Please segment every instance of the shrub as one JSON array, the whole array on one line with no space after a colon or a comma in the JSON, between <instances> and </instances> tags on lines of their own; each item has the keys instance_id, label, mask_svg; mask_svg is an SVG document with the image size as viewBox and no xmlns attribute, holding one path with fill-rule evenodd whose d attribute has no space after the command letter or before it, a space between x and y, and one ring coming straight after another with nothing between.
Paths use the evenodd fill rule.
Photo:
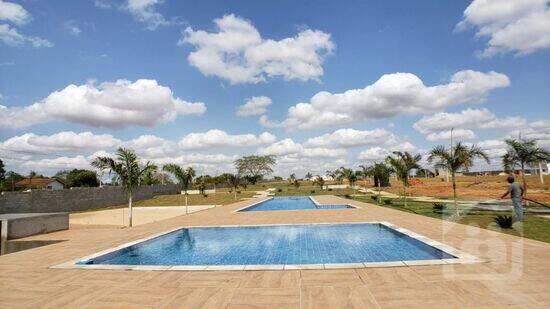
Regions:
<instances>
[{"instance_id":1,"label":"shrub","mask_svg":"<svg viewBox=\"0 0 550 309\"><path fill-rule=\"evenodd\" d=\"M206 198L208 197L208 194L203 194L203 197Z\"/></svg>"},{"instance_id":2,"label":"shrub","mask_svg":"<svg viewBox=\"0 0 550 309\"><path fill-rule=\"evenodd\" d=\"M383 200L384 204L388 205L392 205L393 203L391 199L385 199Z\"/></svg>"},{"instance_id":3,"label":"shrub","mask_svg":"<svg viewBox=\"0 0 550 309\"><path fill-rule=\"evenodd\" d=\"M282 188L278 188L277 191L278 192L282 192L283 191Z\"/></svg>"},{"instance_id":4,"label":"shrub","mask_svg":"<svg viewBox=\"0 0 550 309\"><path fill-rule=\"evenodd\" d=\"M513 220L512 216L502 215L500 215L494 218L494 222L501 228L506 229L508 229L512 227Z\"/></svg>"},{"instance_id":5,"label":"shrub","mask_svg":"<svg viewBox=\"0 0 550 309\"><path fill-rule=\"evenodd\" d=\"M436 202L437 203L433 203L433 210L436 211L443 211L447 209L445 208L447 208L445 204Z\"/></svg>"},{"instance_id":6,"label":"shrub","mask_svg":"<svg viewBox=\"0 0 550 309\"><path fill-rule=\"evenodd\" d=\"M239 194L242 192L239 190L237 190L236 193Z\"/></svg>"},{"instance_id":7,"label":"shrub","mask_svg":"<svg viewBox=\"0 0 550 309\"><path fill-rule=\"evenodd\" d=\"M311 190L310 193L315 193L316 191L315 190Z\"/></svg>"},{"instance_id":8,"label":"shrub","mask_svg":"<svg viewBox=\"0 0 550 309\"><path fill-rule=\"evenodd\" d=\"M373 201L377 201L378 197L374 195L370 196Z\"/></svg>"},{"instance_id":9,"label":"shrub","mask_svg":"<svg viewBox=\"0 0 550 309\"><path fill-rule=\"evenodd\" d=\"M333 191L333 189L332 188L328 188L328 191Z\"/></svg>"},{"instance_id":10,"label":"shrub","mask_svg":"<svg viewBox=\"0 0 550 309\"><path fill-rule=\"evenodd\" d=\"M350 198L351 198L350 194L345 194L344 197L349 199Z\"/></svg>"}]
</instances>

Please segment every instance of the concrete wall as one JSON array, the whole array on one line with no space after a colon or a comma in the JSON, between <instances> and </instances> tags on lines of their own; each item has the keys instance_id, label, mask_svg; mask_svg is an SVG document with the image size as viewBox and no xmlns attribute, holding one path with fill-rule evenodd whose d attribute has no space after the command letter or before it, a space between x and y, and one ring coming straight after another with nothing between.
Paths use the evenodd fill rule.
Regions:
<instances>
[{"instance_id":1,"label":"concrete wall","mask_svg":"<svg viewBox=\"0 0 550 309\"><path fill-rule=\"evenodd\" d=\"M101 188L74 188L62 190L32 190L29 192L3 192L0 196L0 214L5 213L34 213L57 212L69 212L90 210L103 208L127 203L127 194L122 187L117 187L108 186ZM136 189L134 196L134 201L142 200L151 198L156 195L169 194L175 194L179 193L180 189L179 185L171 184L167 185L162 185L142 186Z\"/></svg>"},{"instance_id":2,"label":"concrete wall","mask_svg":"<svg viewBox=\"0 0 550 309\"><path fill-rule=\"evenodd\" d=\"M48 233L61 230L67 230L69 227L69 217L68 213L46 213L44 214L19 214L18 217L12 219L4 220L2 224L7 223L8 228L7 239L16 239L34 235Z\"/></svg>"}]
</instances>

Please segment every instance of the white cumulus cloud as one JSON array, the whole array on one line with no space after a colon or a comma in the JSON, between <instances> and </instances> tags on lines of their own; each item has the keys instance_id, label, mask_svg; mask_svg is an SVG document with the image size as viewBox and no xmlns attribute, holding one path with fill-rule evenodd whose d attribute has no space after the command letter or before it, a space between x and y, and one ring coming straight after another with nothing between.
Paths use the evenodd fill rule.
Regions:
<instances>
[{"instance_id":1,"label":"white cumulus cloud","mask_svg":"<svg viewBox=\"0 0 550 309\"><path fill-rule=\"evenodd\" d=\"M475 0L465 9L463 19L457 26L458 31L473 27L477 29L476 37L488 37L487 47L480 54L481 57L491 57L498 54L509 53L513 53L517 55L524 55L545 49L550 48L550 7L547 0Z\"/></svg>"},{"instance_id":2,"label":"white cumulus cloud","mask_svg":"<svg viewBox=\"0 0 550 309\"><path fill-rule=\"evenodd\" d=\"M188 55L188 62L206 76L216 76L229 81L231 84L246 83L255 83L264 81L269 77L281 77L287 80L297 79L304 81L312 79L317 79L324 74L322 65L326 54L331 52L334 48L334 44L331 40L330 34L317 30L303 30L295 36L286 38L280 40L264 39L259 32L249 21L231 14L214 20L217 32L209 32L202 30L195 30L190 27L186 28L179 44L192 44L196 49Z\"/></svg>"},{"instance_id":3,"label":"white cumulus cloud","mask_svg":"<svg viewBox=\"0 0 550 309\"><path fill-rule=\"evenodd\" d=\"M98 127L121 128L129 126L153 126L159 123L174 120L178 115L203 114L206 110L205 104L200 102L194 103L188 102L174 96L170 88L158 84L156 80L141 79L134 82L126 80L118 80L114 82L105 82L98 85L91 83L80 85L70 85L59 91L55 91L42 100L24 108L9 108L0 106L0 118L10 119L10 122L1 122L0 127L17 128L25 127L40 123L61 120Z\"/></svg>"},{"instance_id":4,"label":"white cumulus cloud","mask_svg":"<svg viewBox=\"0 0 550 309\"><path fill-rule=\"evenodd\" d=\"M476 137L475 133L471 130L467 129L456 129L451 132L451 130L447 131L443 131L435 133L431 133L426 136L426 140L430 141L431 142L442 141L446 141L450 140L452 134L454 141L459 141L464 140L475 139Z\"/></svg>"},{"instance_id":5,"label":"white cumulus cloud","mask_svg":"<svg viewBox=\"0 0 550 309\"><path fill-rule=\"evenodd\" d=\"M272 100L268 97L264 96L258 96L256 97L252 97L247 100L244 104L239 106L237 110L237 116L244 117L261 115L267 113L267 107L272 104Z\"/></svg>"},{"instance_id":6,"label":"white cumulus cloud","mask_svg":"<svg viewBox=\"0 0 550 309\"><path fill-rule=\"evenodd\" d=\"M214 129L203 133L191 133L183 137L179 142L179 146L183 149L200 149L216 147L243 147L256 146L271 143L275 141L276 137L270 133L266 132L258 135L250 134L231 135L222 130Z\"/></svg>"},{"instance_id":7,"label":"white cumulus cloud","mask_svg":"<svg viewBox=\"0 0 550 309\"><path fill-rule=\"evenodd\" d=\"M120 140L115 138L109 134L94 134L91 132L76 133L71 131L65 131L50 135L39 135L32 133L28 133L10 138L0 143L0 149L11 152L34 153L61 152L71 152L94 151L113 148L121 142Z\"/></svg>"},{"instance_id":8,"label":"white cumulus cloud","mask_svg":"<svg viewBox=\"0 0 550 309\"><path fill-rule=\"evenodd\" d=\"M361 89L348 90L342 93L332 93L324 91L317 93L306 103L299 103L289 108L287 118L281 122L275 122L268 119L265 115L260 118L260 124L269 127L281 127L289 129L306 129L344 124L362 120L386 118L404 114L423 114L434 111L442 110L446 107L453 105L468 103L482 102L492 90L510 85L510 80L506 75L492 71L487 73L469 70L456 72L451 78L449 83L432 86L427 86L416 75L409 73L396 73L383 75L378 81Z\"/></svg>"},{"instance_id":9,"label":"white cumulus cloud","mask_svg":"<svg viewBox=\"0 0 550 309\"><path fill-rule=\"evenodd\" d=\"M332 133L326 134L308 139L305 143L306 146L313 147L352 147L379 144L385 144L394 140L396 136L384 129L364 130L357 130L349 128L347 129L341 129L337 130Z\"/></svg>"},{"instance_id":10,"label":"white cumulus cloud","mask_svg":"<svg viewBox=\"0 0 550 309\"><path fill-rule=\"evenodd\" d=\"M16 3L0 0L0 20L11 22L15 24L20 26L26 24L32 19L31 16L26 9L22 6Z\"/></svg>"},{"instance_id":11,"label":"white cumulus cloud","mask_svg":"<svg viewBox=\"0 0 550 309\"><path fill-rule=\"evenodd\" d=\"M0 24L0 40L4 43L9 46L16 46L26 44L30 44L33 48L51 47L55 46L51 42L45 39L38 37L26 35L19 33L17 29L7 24Z\"/></svg>"},{"instance_id":12,"label":"white cumulus cloud","mask_svg":"<svg viewBox=\"0 0 550 309\"><path fill-rule=\"evenodd\" d=\"M525 119L518 117L509 117L499 118L487 109L466 109L458 113L451 113L443 112L428 116L422 118L413 125L415 129L424 134L433 133L450 130L452 128L472 129L479 128L483 129L500 128L514 128L520 126L524 126L526 123Z\"/></svg>"}]
</instances>

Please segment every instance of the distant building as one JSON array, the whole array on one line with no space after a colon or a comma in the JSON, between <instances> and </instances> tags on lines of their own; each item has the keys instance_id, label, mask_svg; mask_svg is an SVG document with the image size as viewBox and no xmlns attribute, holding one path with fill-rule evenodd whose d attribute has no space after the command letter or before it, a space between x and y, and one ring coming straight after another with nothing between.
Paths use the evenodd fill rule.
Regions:
<instances>
[{"instance_id":1,"label":"distant building","mask_svg":"<svg viewBox=\"0 0 550 309\"><path fill-rule=\"evenodd\" d=\"M34 178L30 179L26 178L16 183L15 184L16 188L24 190L33 189L44 189L57 190L61 190L65 188L65 184L61 180L54 178Z\"/></svg>"}]
</instances>

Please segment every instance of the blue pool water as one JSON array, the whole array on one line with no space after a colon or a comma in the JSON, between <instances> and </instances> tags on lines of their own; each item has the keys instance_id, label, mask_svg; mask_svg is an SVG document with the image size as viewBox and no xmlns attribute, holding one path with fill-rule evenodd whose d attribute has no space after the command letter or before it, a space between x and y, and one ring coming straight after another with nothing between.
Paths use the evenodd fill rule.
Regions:
<instances>
[{"instance_id":1,"label":"blue pool water","mask_svg":"<svg viewBox=\"0 0 550 309\"><path fill-rule=\"evenodd\" d=\"M234 227L193 228L181 229L135 245L109 253L91 260L79 262L85 264L153 265L235 265L300 264L354 263L455 258L450 255L426 244L380 224L360 223L362 224L323 224L301 225Z\"/></svg>"},{"instance_id":2,"label":"blue pool water","mask_svg":"<svg viewBox=\"0 0 550 309\"><path fill-rule=\"evenodd\" d=\"M250 211L268 211L291 210L301 210L324 209L332 209L353 208L352 206L346 205L317 205L308 197L300 196L295 197L276 197L247 208L239 210L243 212Z\"/></svg>"}]
</instances>

